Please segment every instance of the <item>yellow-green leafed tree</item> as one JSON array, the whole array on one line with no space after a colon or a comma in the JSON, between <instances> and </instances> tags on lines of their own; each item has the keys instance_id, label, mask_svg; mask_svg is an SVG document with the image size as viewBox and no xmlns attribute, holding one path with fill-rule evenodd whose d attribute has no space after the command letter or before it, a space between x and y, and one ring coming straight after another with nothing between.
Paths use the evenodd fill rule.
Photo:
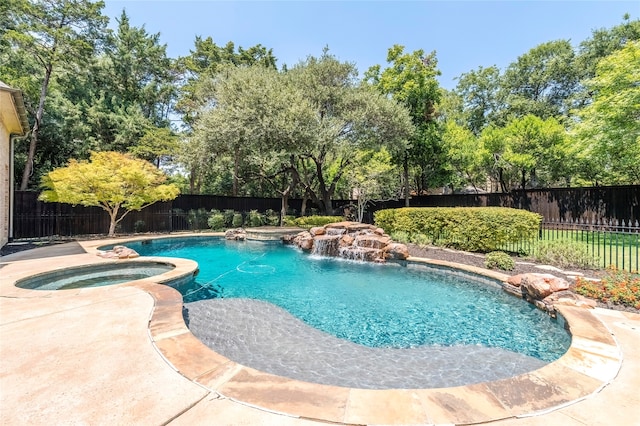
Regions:
<instances>
[{"instance_id":1,"label":"yellow-green leafed tree","mask_svg":"<svg viewBox=\"0 0 640 426\"><path fill-rule=\"evenodd\" d=\"M166 175L149 162L116 152L93 152L89 161L70 160L68 166L51 171L42 178L41 186L44 190L40 195L39 199L48 202L56 202L87 206L99 206L109 214L110 218L109 236L114 236L116 225L132 210L138 211L158 201L167 201L176 198L179 193L178 187L172 184L165 184Z\"/></svg>"}]
</instances>

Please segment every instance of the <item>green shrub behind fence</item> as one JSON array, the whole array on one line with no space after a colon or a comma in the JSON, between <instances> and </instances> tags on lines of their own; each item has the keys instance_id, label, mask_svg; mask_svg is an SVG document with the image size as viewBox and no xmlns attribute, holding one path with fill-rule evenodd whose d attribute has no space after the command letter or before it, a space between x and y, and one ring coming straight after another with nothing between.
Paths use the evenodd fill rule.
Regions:
<instances>
[{"instance_id":1,"label":"green shrub behind fence","mask_svg":"<svg viewBox=\"0 0 640 426\"><path fill-rule=\"evenodd\" d=\"M516 209L496 207L443 207L444 208L407 208L380 210L375 215L375 224L391 234L402 232L407 234L410 240L416 240L419 234L427 237L423 241L436 245L445 246L468 251L487 252L497 249L503 245L524 240L529 240L537 237L542 217L538 214Z\"/></svg>"}]
</instances>

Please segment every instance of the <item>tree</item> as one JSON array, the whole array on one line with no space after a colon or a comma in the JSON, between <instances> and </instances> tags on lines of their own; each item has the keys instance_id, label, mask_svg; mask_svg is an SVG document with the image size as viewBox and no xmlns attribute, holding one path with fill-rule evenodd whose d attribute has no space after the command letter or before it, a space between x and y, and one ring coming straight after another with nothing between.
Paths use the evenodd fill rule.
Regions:
<instances>
[{"instance_id":1,"label":"tree","mask_svg":"<svg viewBox=\"0 0 640 426\"><path fill-rule=\"evenodd\" d=\"M390 96L408 109L415 129L405 150L392 152L395 162L403 166L405 205L409 207L410 188L409 167L415 167L418 171L415 181L418 192L426 186L441 183L444 171L443 164L444 159L441 144L440 133L436 119L436 104L440 101L441 93L436 77L440 73L437 69L437 62L435 51L428 55L422 50L417 50L410 54L404 53L404 46L395 45L388 50L387 61L392 65L381 72L379 64L370 68L365 75L365 80L386 96Z\"/></svg>"},{"instance_id":2,"label":"tree","mask_svg":"<svg viewBox=\"0 0 640 426\"><path fill-rule=\"evenodd\" d=\"M575 51L568 40L558 40L540 44L518 58L516 62L510 64L501 80L501 87L507 107L504 111L506 115L500 124L505 124L511 117L523 117L528 114L532 114L544 119L551 117L559 118L563 115L567 115L570 106L569 101L579 88L579 75L575 66Z\"/></svg>"},{"instance_id":3,"label":"tree","mask_svg":"<svg viewBox=\"0 0 640 426\"><path fill-rule=\"evenodd\" d=\"M357 221L362 223L367 206L374 200L393 199L398 199L396 180L396 169L393 165L391 155L383 148L380 150L375 150L360 151L355 153L354 167L347 172L347 183L352 190L351 198L357 200Z\"/></svg>"},{"instance_id":4,"label":"tree","mask_svg":"<svg viewBox=\"0 0 640 426\"><path fill-rule=\"evenodd\" d=\"M485 158L490 158L490 166L496 173L495 177L504 193L518 186L523 190L529 187L547 186L567 177L565 166L566 156L568 147L565 129L553 117L545 120L531 114L521 118L514 118L503 127L490 126L486 128L481 137L484 147L489 155Z\"/></svg>"},{"instance_id":5,"label":"tree","mask_svg":"<svg viewBox=\"0 0 640 426\"><path fill-rule=\"evenodd\" d=\"M177 79L171 59L166 56L166 45L160 45L160 33L148 34L143 25L140 29L131 25L129 19L124 10L117 21L118 27L116 32L109 34L104 65L109 73L106 87L102 88L108 90L107 96L118 105L126 108L135 105L139 107L143 117L149 121L151 125L161 127L168 126L169 113L172 109L173 103L177 95L176 83Z\"/></svg>"},{"instance_id":6,"label":"tree","mask_svg":"<svg viewBox=\"0 0 640 426\"><path fill-rule=\"evenodd\" d=\"M29 52L38 62L41 81L39 99L31 131L29 147L20 188L26 190L33 170L33 164L38 144L48 90L54 71L68 67L67 63L76 64L88 60L99 42L108 19L100 13L105 4L101 1L95 2L87 0L58 0L54 1L34 0L13 1L10 20L12 24L10 29L2 34L3 39L2 44L7 44Z\"/></svg>"},{"instance_id":7,"label":"tree","mask_svg":"<svg viewBox=\"0 0 640 426\"><path fill-rule=\"evenodd\" d=\"M194 130L194 139L199 140L200 154L213 153L217 159L231 158L233 177L233 193L236 197L240 192L241 174L246 182L250 180L265 182L282 197L282 218L286 214L288 198L300 180L294 167L301 147L306 146L313 138L315 117L313 109L300 90L295 87L287 75L280 74L275 70L259 66L241 68L227 67L212 84L216 101L215 107L201 114Z\"/></svg>"},{"instance_id":8,"label":"tree","mask_svg":"<svg viewBox=\"0 0 640 426\"><path fill-rule=\"evenodd\" d=\"M198 193L210 180L211 163L207 167L203 167L210 155L205 158L194 156L191 147L202 142L190 136L201 114L211 109L215 104L215 82L222 69L229 69L233 67L245 67L258 66L270 69L276 70L276 59L272 51L259 44L248 49L238 47L237 52L234 42L229 42L224 46L218 46L211 37L204 38L197 36L194 43L194 48L188 56L178 58L176 62L181 81L176 109L182 116L182 120L185 130L187 143L182 146L186 149L181 150L180 158L189 171L190 193ZM237 189L237 180L233 187ZM216 178L221 175L216 173Z\"/></svg>"},{"instance_id":9,"label":"tree","mask_svg":"<svg viewBox=\"0 0 640 426\"><path fill-rule=\"evenodd\" d=\"M608 29L597 29L593 31L591 37L585 40L580 43L576 60L581 79L589 79L595 77L597 64L602 59L625 47L629 41L640 41L640 20L631 20L629 15L626 13L621 24Z\"/></svg>"},{"instance_id":10,"label":"tree","mask_svg":"<svg viewBox=\"0 0 640 426\"><path fill-rule=\"evenodd\" d=\"M462 100L466 127L478 137L482 131L488 124L496 122L498 113L504 108L504 104L502 100L500 91L501 81L500 70L495 66L486 68L480 67L467 73L463 73L458 79L458 83L455 90Z\"/></svg>"},{"instance_id":11,"label":"tree","mask_svg":"<svg viewBox=\"0 0 640 426\"><path fill-rule=\"evenodd\" d=\"M92 152L90 161L70 160L67 167L55 169L42 178L41 185L44 189L39 198L44 201L102 207L110 216L109 236L114 236L116 226L130 211L142 209L158 201L172 200L180 194L178 188L172 184L164 184L166 176L149 162L116 152Z\"/></svg>"},{"instance_id":12,"label":"tree","mask_svg":"<svg viewBox=\"0 0 640 426\"><path fill-rule=\"evenodd\" d=\"M447 159L446 166L451 172L451 182L453 189L458 189L466 185L471 185L476 192L481 188L485 186L487 174L484 166L488 154L481 142L480 138L477 137L469 130L451 120L446 122L444 126L443 139L444 149Z\"/></svg>"},{"instance_id":13,"label":"tree","mask_svg":"<svg viewBox=\"0 0 640 426\"><path fill-rule=\"evenodd\" d=\"M585 83L587 88L593 95L592 101L588 106L578 111L578 121L574 130L580 146L578 156L584 166L582 171L584 176L597 184L636 184L640 182L640 84L640 41L629 42L626 46L603 59L598 63L595 77Z\"/></svg>"},{"instance_id":14,"label":"tree","mask_svg":"<svg viewBox=\"0 0 640 426\"><path fill-rule=\"evenodd\" d=\"M340 181L344 175L353 165L354 158L353 153L359 150L387 148L390 153L404 152L413 129L407 109L378 91L366 85L358 86L355 81L356 70L353 64L340 62L325 49L321 58L310 57L286 73L294 79L294 84L300 88L314 110L315 116L313 137L312 142L302 147L297 168L305 192L320 208L324 213L332 213L331 201Z\"/></svg>"},{"instance_id":15,"label":"tree","mask_svg":"<svg viewBox=\"0 0 640 426\"><path fill-rule=\"evenodd\" d=\"M147 130L140 140L138 144L129 148L129 152L135 156L150 162L155 163L156 167L160 167L161 159L170 157L176 153L179 146L178 137L168 128L164 127L160 128L156 127L152 127Z\"/></svg>"}]
</instances>

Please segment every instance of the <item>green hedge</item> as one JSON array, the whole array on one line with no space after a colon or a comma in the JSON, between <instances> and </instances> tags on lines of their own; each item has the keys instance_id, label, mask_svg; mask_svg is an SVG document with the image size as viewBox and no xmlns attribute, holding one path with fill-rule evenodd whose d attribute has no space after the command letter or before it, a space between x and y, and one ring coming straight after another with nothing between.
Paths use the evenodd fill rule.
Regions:
<instances>
[{"instance_id":1,"label":"green hedge","mask_svg":"<svg viewBox=\"0 0 640 426\"><path fill-rule=\"evenodd\" d=\"M319 226L323 226L330 223L341 222L345 219L341 216L304 216L297 218L293 221L295 225L305 228L309 228Z\"/></svg>"},{"instance_id":2,"label":"green hedge","mask_svg":"<svg viewBox=\"0 0 640 426\"><path fill-rule=\"evenodd\" d=\"M431 244L456 248L462 250L481 252L487 252L496 250L504 244L515 243L537 237L542 218L540 215L522 210L498 207L454 207L414 208L389 209L377 211L374 216L376 225L382 228L389 234L406 233L410 240L420 239Z\"/></svg>"}]
</instances>

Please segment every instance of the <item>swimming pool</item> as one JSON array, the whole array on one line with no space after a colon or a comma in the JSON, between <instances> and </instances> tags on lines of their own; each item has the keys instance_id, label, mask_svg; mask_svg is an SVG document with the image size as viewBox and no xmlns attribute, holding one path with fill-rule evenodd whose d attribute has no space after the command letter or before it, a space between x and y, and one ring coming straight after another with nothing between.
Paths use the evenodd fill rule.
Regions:
<instances>
[{"instance_id":1,"label":"swimming pool","mask_svg":"<svg viewBox=\"0 0 640 426\"><path fill-rule=\"evenodd\" d=\"M307 324L338 338L373 348L413 348L425 346L478 346L505 349L549 362L563 355L570 345L570 336L564 329L564 321L552 319L531 305L505 293L499 288L443 271L423 270L388 264L369 264L310 256L296 249L277 243L227 241L219 238L190 237L159 239L128 243L127 246L144 256L183 257L197 261L201 270L196 279L176 286L183 296L186 305L202 300L235 298L261 300L276 305Z\"/></svg>"}]
</instances>

